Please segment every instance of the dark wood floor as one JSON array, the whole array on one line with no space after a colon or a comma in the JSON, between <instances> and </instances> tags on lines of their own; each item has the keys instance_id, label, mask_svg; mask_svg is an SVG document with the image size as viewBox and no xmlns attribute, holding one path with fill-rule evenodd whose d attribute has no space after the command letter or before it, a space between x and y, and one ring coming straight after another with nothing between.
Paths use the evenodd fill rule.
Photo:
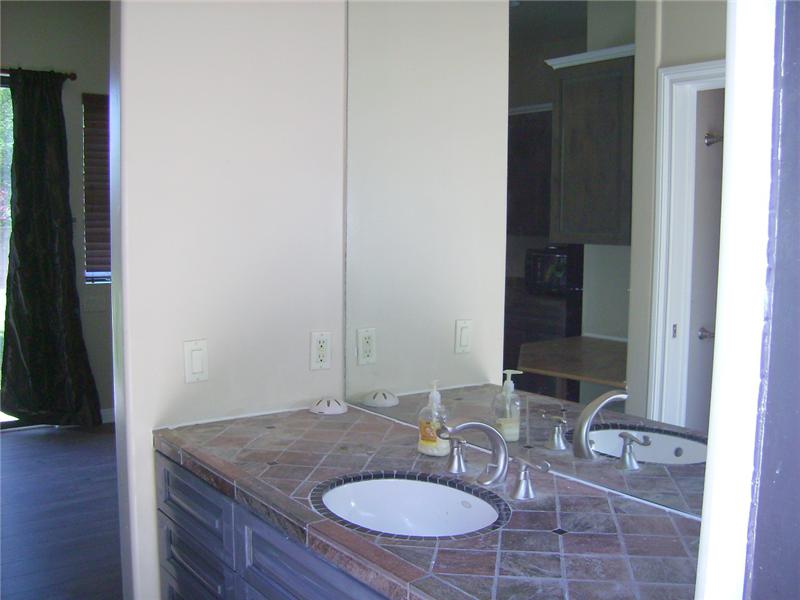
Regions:
<instances>
[{"instance_id":1,"label":"dark wood floor","mask_svg":"<svg viewBox=\"0 0 800 600\"><path fill-rule=\"evenodd\" d=\"M113 600L122 596L121 585L114 435L112 425L94 429L46 428L3 431L0 435L0 597L4 600L72 600Z\"/></svg>"}]
</instances>

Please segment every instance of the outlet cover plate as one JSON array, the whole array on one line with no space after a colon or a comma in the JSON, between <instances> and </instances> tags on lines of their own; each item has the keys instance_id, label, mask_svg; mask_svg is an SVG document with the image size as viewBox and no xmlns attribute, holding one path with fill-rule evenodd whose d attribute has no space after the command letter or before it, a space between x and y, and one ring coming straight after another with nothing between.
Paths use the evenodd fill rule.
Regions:
<instances>
[{"instance_id":1,"label":"outlet cover plate","mask_svg":"<svg viewBox=\"0 0 800 600\"><path fill-rule=\"evenodd\" d=\"M371 364L377 363L376 344L376 333L375 328L363 328L357 330L357 364L361 366Z\"/></svg>"},{"instance_id":2,"label":"outlet cover plate","mask_svg":"<svg viewBox=\"0 0 800 600\"><path fill-rule=\"evenodd\" d=\"M331 332L325 331L311 331L310 354L310 370L317 370L330 369L331 365Z\"/></svg>"}]
</instances>

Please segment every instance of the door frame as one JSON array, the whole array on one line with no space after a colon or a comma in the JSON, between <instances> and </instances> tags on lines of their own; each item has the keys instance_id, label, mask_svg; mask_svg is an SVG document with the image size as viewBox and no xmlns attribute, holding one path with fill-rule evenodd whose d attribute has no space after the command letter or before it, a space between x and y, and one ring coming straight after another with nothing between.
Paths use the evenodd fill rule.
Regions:
<instances>
[{"instance_id":1,"label":"door frame","mask_svg":"<svg viewBox=\"0 0 800 600\"><path fill-rule=\"evenodd\" d=\"M690 316L693 242L693 212L695 197L695 166L697 102L699 92L725 88L725 60L718 60L659 69L658 83L656 202L654 228L653 278L651 299L651 342L647 418L683 426L686 418L686 392L690 334L688 326ZM673 342L673 323L678 328Z\"/></svg>"}]
</instances>

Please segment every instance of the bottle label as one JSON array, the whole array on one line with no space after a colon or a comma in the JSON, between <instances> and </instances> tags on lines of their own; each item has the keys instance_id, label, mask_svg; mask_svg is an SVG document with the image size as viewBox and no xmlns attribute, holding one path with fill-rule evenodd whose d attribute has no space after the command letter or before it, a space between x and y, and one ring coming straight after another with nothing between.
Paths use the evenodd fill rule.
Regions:
<instances>
[{"instance_id":1,"label":"bottle label","mask_svg":"<svg viewBox=\"0 0 800 600\"><path fill-rule=\"evenodd\" d=\"M436 444L439 438L436 434L436 430L438 429L438 425L435 421L419 420L419 434L420 442L432 444Z\"/></svg>"}]
</instances>

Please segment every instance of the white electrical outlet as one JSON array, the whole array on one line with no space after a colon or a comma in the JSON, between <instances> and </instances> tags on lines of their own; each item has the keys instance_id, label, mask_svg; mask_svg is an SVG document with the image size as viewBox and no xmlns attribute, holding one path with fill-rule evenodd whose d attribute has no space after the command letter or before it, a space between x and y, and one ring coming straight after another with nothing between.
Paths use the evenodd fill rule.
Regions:
<instances>
[{"instance_id":1,"label":"white electrical outlet","mask_svg":"<svg viewBox=\"0 0 800 600\"><path fill-rule=\"evenodd\" d=\"M357 330L357 365L375 364L377 360L376 351L376 335L375 328L363 328Z\"/></svg>"},{"instance_id":2,"label":"white electrical outlet","mask_svg":"<svg viewBox=\"0 0 800 600\"><path fill-rule=\"evenodd\" d=\"M454 353L469 353L471 350L472 326L472 320L456 320L455 330Z\"/></svg>"},{"instance_id":3,"label":"white electrical outlet","mask_svg":"<svg viewBox=\"0 0 800 600\"><path fill-rule=\"evenodd\" d=\"M316 370L329 369L331 366L331 333L322 331L311 332L310 355L310 370Z\"/></svg>"}]
</instances>

